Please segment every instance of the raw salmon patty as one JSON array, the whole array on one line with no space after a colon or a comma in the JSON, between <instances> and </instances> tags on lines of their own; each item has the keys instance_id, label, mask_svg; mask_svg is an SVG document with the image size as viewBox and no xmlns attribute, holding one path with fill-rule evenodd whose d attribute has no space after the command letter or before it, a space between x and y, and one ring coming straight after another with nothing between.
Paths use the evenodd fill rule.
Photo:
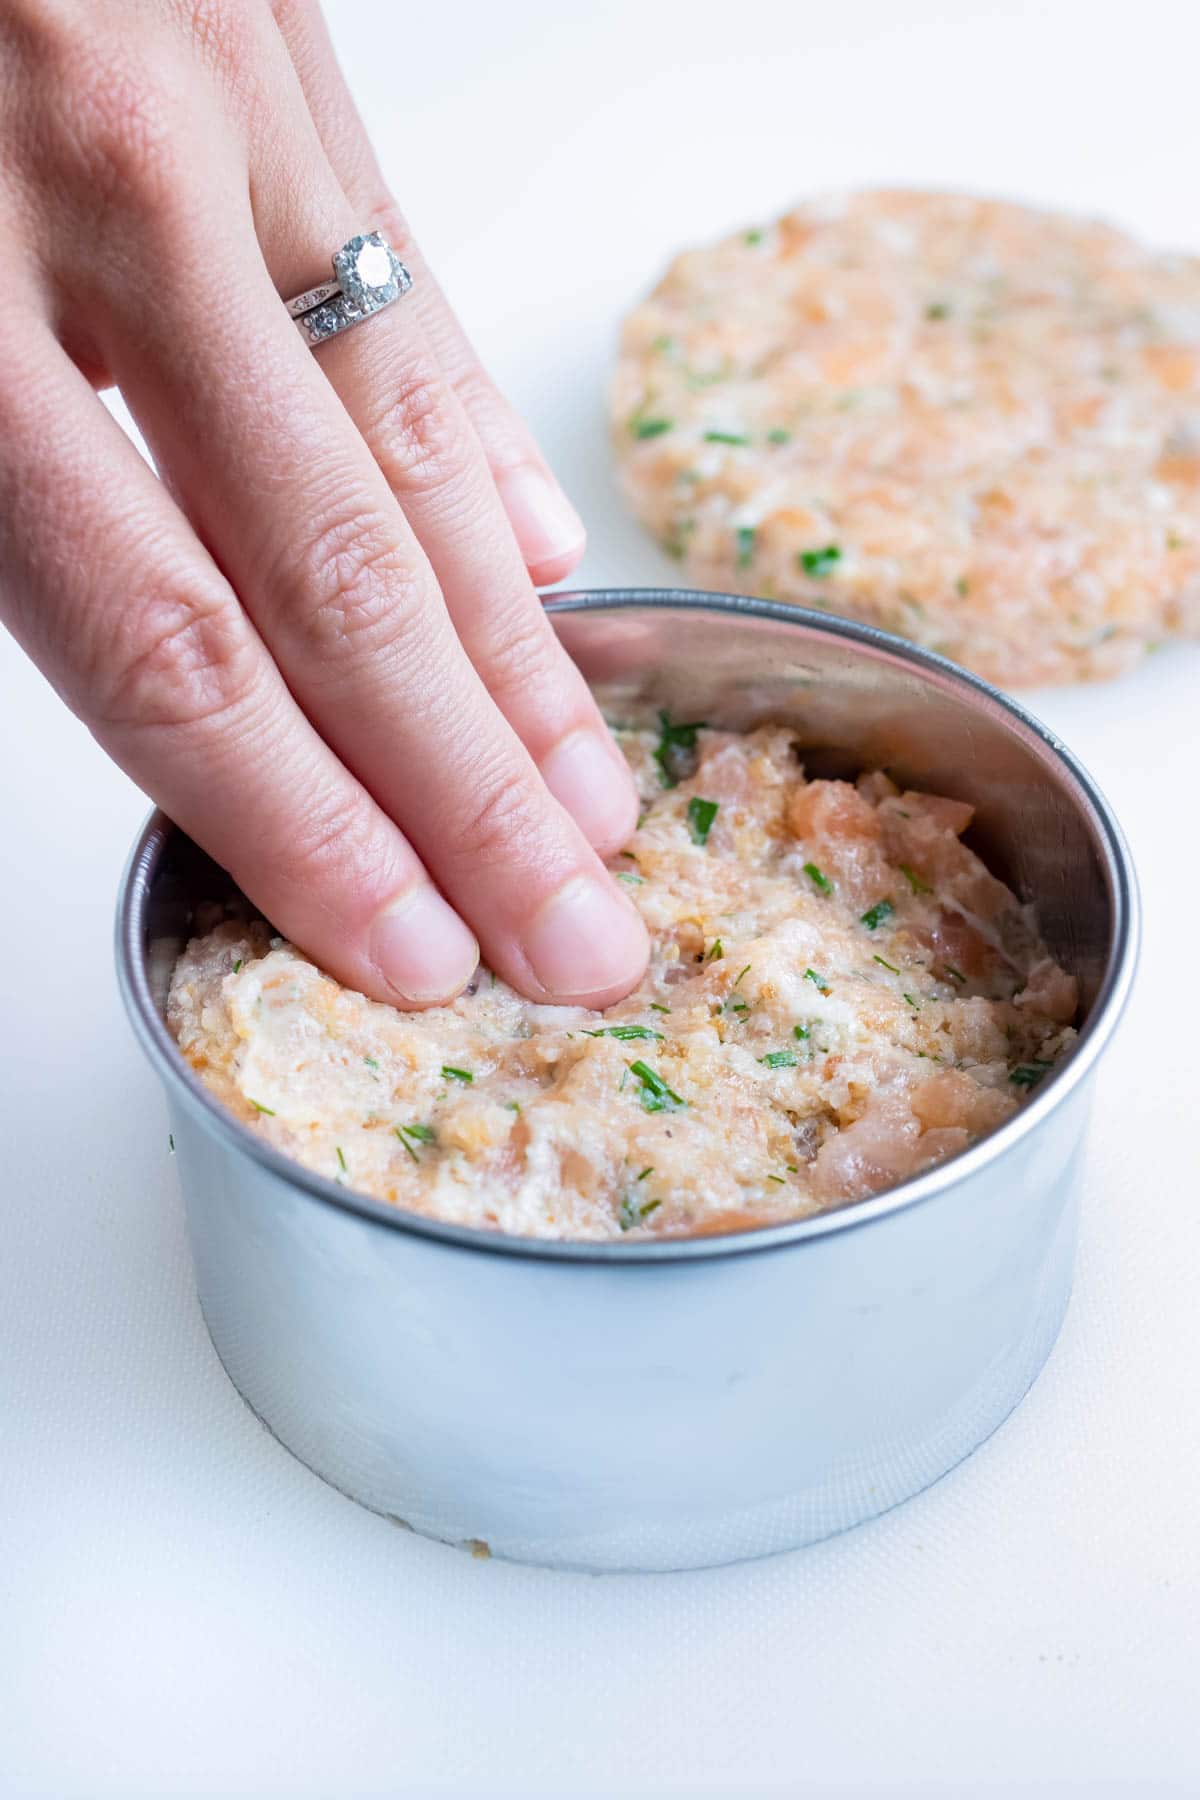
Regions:
<instances>
[{"instance_id":1,"label":"raw salmon patty","mask_svg":"<svg viewBox=\"0 0 1200 1800\"><path fill-rule=\"evenodd\" d=\"M1075 1041L1076 984L1049 956L1030 913L960 840L972 810L959 801L900 790L880 772L849 782L806 779L789 729L768 726L742 736L663 719L658 729L617 733L640 785L644 809L635 837L611 866L639 906L652 939L651 965L636 992L606 1012L531 1004L484 969L452 1005L404 1013L342 988L258 919L206 918L174 968L167 1019L189 1065L239 1119L305 1167L406 1210L524 1235L596 1239L725 1231L822 1212L886 1188L957 1153L1009 1118Z\"/></svg>"},{"instance_id":2,"label":"raw salmon patty","mask_svg":"<svg viewBox=\"0 0 1200 1800\"><path fill-rule=\"evenodd\" d=\"M1200 259L1151 252L1103 224L962 196L883 191L806 204L777 220L681 255L626 322L612 396L613 433L623 486L636 512L694 585L802 603L894 630L1007 686L1098 678L1126 669L1163 638L1200 629Z\"/></svg>"}]
</instances>

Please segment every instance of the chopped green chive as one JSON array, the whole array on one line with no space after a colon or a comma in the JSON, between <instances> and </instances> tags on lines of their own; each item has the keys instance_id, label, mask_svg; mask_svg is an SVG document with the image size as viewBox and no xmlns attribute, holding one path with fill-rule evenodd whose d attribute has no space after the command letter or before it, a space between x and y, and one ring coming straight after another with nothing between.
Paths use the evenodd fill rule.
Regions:
<instances>
[{"instance_id":1,"label":"chopped green chive","mask_svg":"<svg viewBox=\"0 0 1200 1800\"><path fill-rule=\"evenodd\" d=\"M336 1155L340 1168L343 1173L347 1172L347 1164L345 1156L341 1146L336 1146Z\"/></svg>"},{"instance_id":2,"label":"chopped green chive","mask_svg":"<svg viewBox=\"0 0 1200 1800\"><path fill-rule=\"evenodd\" d=\"M867 910L861 917L861 921L869 930L874 930L885 920L893 914L894 908L891 899L883 899Z\"/></svg>"},{"instance_id":3,"label":"chopped green chive","mask_svg":"<svg viewBox=\"0 0 1200 1800\"><path fill-rule=\"evenodd\" d=\"M443 1078L456 1080L465 1084L471 1084L474 1078L472 1072L450 1065L443 1065L440 1072Z\"/></svg>"},{"instance_id":4,"label":"chopped green chive","mask_svg":"<svg viewBox=\"0 0 1200 1800\"><path fill-rule=\"evenodd\" d=\"M969 583L968 578L964 576L959 576L955 582L955 591L958 596L962 598L968 597L969 589Z\"/></svg>"},{"instance_id":5,"label":"chopped green chive","mask_svg":"<svg viewBox=\"0 0 1200 1800\"><path fill-rule=\"evenodd\" d=\"M966 981L966 977L956 968L948 964L944 964L945 974L953 981L961 985L965 985Z\"/></svg>"},{"instance_id":6,"label":"chopped green chive","mask_svg":"<svg viewBox=\"0 0 1200 1800\"><path fill-rule=\"evenodd\" d=\"M735 535L737 546L737 567L741 569L748 568L753 558L757 533L756 527L750 526L742 526L737 528Z\"/></svg>"},{"instance_id":7,"label":"chopped green chive","mask_svg":"<svg viewBox=\"0 0 1200 1800\"><path fill-rule=\"evenodd\" d=\"M747 964L739 972L732 985L735 990L740 984L746 973L750 972L752 965Z\"/></svg>"},{"instance_id":8,"label":"chopped green chive","mask_svg":"<svg viewBox=\"0 0 1200 1800\"><path fill-rule=\"evenodd\" d=\"M890 972L898 975L900 971L896 966L885 960L882 956L875 954L873 960L882 966Z\"/></svg>"},{"instance_id":9,"label":"chopped green chive","mask_svg":"<svg viewBox=\"0 0 1200 1800\"><path fill-rule=\"evenodd\" d=\"M415 1123L398 1128L407 1137L423 1143L436 1143L436 1134L433 1128L423 1123Z\"/></svg>"},{"instance_id":10,"label":"chopped green chive","mask_svg":"<svg viewBox=\"0 0 1200 1800\"><path fill-rule=\"evenodd\" d=\"M793 1028L793 1034L796 1039L802 1041L810 1038L810 1028L796 1023Z\"/></svg>"},{"instance_id":11,"label":"chopped green chive","mask_svg":"<svg viewBox=\"0 0 1200 1800\"><path fill-rule=\"evenodd\" d=\"M784 428L774 428L767 433L768 442L777 445L785 444L791 441L792 433Z\"/></svg>"},{"instance_id":12,"label":"chopped green chive","mask_svg":"<svg viewBox=\"0 0 1200 1800\"><path fill-rule=\"evenodd\" d=\"M925 307L925 319L932 321L942 321L950 316L951 308L946 302L934 302Z\"/></svg>"},{"instance_id":13,"label":"chopped green chive","mask_svg":"<svg viewBox=\"0 0 1200 1800\"><path fill-rule=\"evenodd\" d=\"M834 891L833 884L813 862L807 862L804 866L804 871L818 891L824 895L829 896Z\"/></svg>"},{"instance_id":14,"label":"chopped green chive","mask_svg":"<svg viewBox=\"0 0 1200 1800\"><path fill-rule=\"evenodd\" d=\"M260 1114L264 1114L270 1116L275 1116L275 1110L251 1098L250 1103Z\"/></svg>"},{"instance_id":15,"label":"chopped green chive","mask_svg":"<svg viewBox=\"0 0 1200 1800\"><path fill-rule=\"evenodd\" d=\"M617 873L617 878L630 885L641 885L644 881L644 877L637 872L624 870Z\"/></svg>"},{"instance_id":16,"label":"chopped green chive","mask_svg":"<svg viewBox=\"0 0 1200 1800\"><path fill-rule=\"evenodd\" d=\"M639 1183L649 1177L653 1172L653 1166L646 1166L638 1175L636 1179Z\"/></svg>"},{"instance_id":17,"label":"chopped green chive","mask_svg":"<svg viewBox=\"0 0 1200 1800\"><path fill-rule=\"evenodd\" d=\"M764 233L760 228L754 228L744 232L744 241L747 246L753 247L758 245L763 241Z\"/></svg>"},{"instance_id":18,"label":"chopped green chive","mask_svg":"<svg viewBox=\"0 0 1200 1800\"><path fill-rule=\"evenodd\" d=\"M832 991L825 978L809 966L805 972L804 978L812 982L822 994L827 995Z\"/></svg>"},{"instance_id":19,"label":"chopped green chive","mask_svg":"<svg viewBox=\"0 0 1200 1800\"><path fill-rule=\"evenodd\" d=\"M830 544L822 548L805 550L798 553L797 561L803 572L817 579L821 579L827 576L841 559L842 551L837 545Z\"/></svg>"},{"instance_id":20,"label":"chopped green chive","mask_svg":"<svg viewBox=\"0 0 1200 1800\"><path fill-rule=\"evenodd\" d=\"M373 1071L377 1071L379 1066L377 1060L369 1056L364 1056L362 1060L365 1065Z\"/></svg>"},{"instance_id":21,"label":"chopped green chive","mask_svg":"<svg viewBox=\"0 0 1200 1800\"><path fill-rule=\"evenodd\" d=\"M702 434L705 442L739 446L745 446L750 442L749 437L743 434L719 430L707 430Z\"/></svg>"},{"instance_id":22,"label":"chopped green chive","mask_svg":"<svg viewBox=\"0 0 1200 1800\"><path fill-rule=\"evenodd\" d=\"M506 1109L512 1111L515 1115L520 1115L521 1111L521 1105L514 1101L505 1103Z\"/></svg>"},{"instance_id":23,"label":"chopped green chive","mask_svg":"<svg viewBox=\"0 0 1200 1800\"><path fill-rule=\"evenodd\" d=\"M661 1201L656 1199L641 1205L633 1195L626 1195L622 1197L618 1214L618 1221L621 1231L627 1231L641 1226L653 1211L661 1205Z\"/></svg>"},{"instance_id":24,"label":"chopped green chive","mask_svg":"<svg viewBox=\"0 0 1200 1800\"><path fill-rule=\"evenodd\" d=\"M1049 1069L1054 1065L1050 1062L1034 1059L1028 1063L1019 1065L1010 1072L1009 1078L1012 1083L1022 1087L1029 1088L1037 1084Z\"/></svg>"},{"instance_id":25,"label":"chopped green chive","mask_svg":"<svg viewBox=\"0 0 1200 1800\"><path fill-rule=\"evenodd\" d=\"M243 965L243 959L239 958L233 962L232 971L235 974L239 973Z\"/></svg>"},{"instance_id":26,"label":"chopped green chive","mask_svg":"<svg viewBox=\"0 0 1200 1800\"><path fill-rule=\"evenodd\" d=\"M593 1030L585 1030L584 1035L594 1038L607 1037L623 1041L636 1040L652 1040L663 1041L663 1034L646 1026L637 1024L619 1025Z\"/></svg>"},{"instance_id":27,"label":"chopped green chive","mask_svg":"<svg viewBox=\"0 0 1200 1800\"><path fill-rule=\"evenodd\" d=\"M933 889L907 864L901 863L899 867L913 894L930 893Z\"/></svg>"},{"instance_id":28,"label":"chopped green chive","mask_svg":"<svg viewBox=\"0 0 1200 1800\"><path fill-rule=\"evenodd\" d=\"M169 1134L169 1150L171 1154L175 1154L175 1147L173 1134Z\"/></svg>"},{"instance_id":29,"label":"chopped green chive","mask_svg":"<svg viewBox=\"0 0 1200 1800\"><path fill-rule=\"evenodd\" d=\"M707 962L722 959L724 955L722 939L718 937L714 939L713 943L703 960Z\"/></svg>"},{"instance_id":30,"label":"chopped green chive","mask_svg":"<svg viewBox=\"0 0 1200 1800\"><path fill-rule=\"evenodd\" d=\"M414 1162L419 1164L420 1160L416 1152L403 1134L403 1128L397 1127L394 1130L394 1134L405 1151Z\"/></svg>"},{"instance_id":31,"label":"chopped green chive","mask_svg":"<svg viewBox=\"0 0 1200 1800\"><path fill-rule=\"evenodd\" d=\"M921 1010L919 1002L909 993L905 992L902 998L915 1010Z\"/></svg>"},{"instance_id":32,"label":"chopped green chive","mask_svg":"<svg viewBox=\"0 0 1200 1800\"><path fill-rule=\"evenodd\" d=\"M654 1010L664 1014L670 1014L670 1008L662 1003L651 1002L647 1004L650 1010Z\"/></svg>"},{"instance_id":33,"label":"chopped green chive","mask_svg":"<svg viewBox=\"0 0 1200 1800\"><path fill-rule=\"evenodd\" d=\"M767 1176L767 1179L772 1182L781 1185L786 1185L784 1178L772 1174Z\"/></svg>"},{"instance_id":34,"label":"chopped green chive","mask_svg":"<svg viewBox=\"0 0 1200 1800\"><path fill-rule=\"evenodd\" d=\"M662 542L662 547L666 553L677 560L681 560L686 552L686 541L695 529L696 523L695 518L683 518L673 522L669 535Z\"/></svg>"},{"instance_id":35,"label":"chopped green chive","mask_svg":"<svg viewBox=\"0 0 1200 1800\"><path fill-rule=\"evenodd\" d=\"M639 1097L644 1110L651 1113L683 1107L687 1103L652 1069L644 1061L636 1061L629 1066L629 1070L637 1079L641 1088Z\"/></svg>"},{"instance_id":36,"label":"chopped green chive","mask_svg":"<svg viewBox=\"0 0 1200 1800\"><path fill-rule=\"evenodd\" d=\"M673 420L658 417L654 418L637 417L630 422L630 430L635 439L642 440L651 439L670 431L673 427Z\"/></svg>"},{"instance_id":37,"label":"chopped green chive","mask_svg":"<svg viewBox=\"0 0 1200 1800\"><path fill-rule=\"evenodd\" d=\"M702 722L672 724L668 712L660 711L659 715L660 735L659 742L653 754L660 771L662 785L669 788L677 785L683 771L679 765L685 760L679 753L693 751L696 746L697 732L704 727Z\"/></svg>"},{"instance_id":38,"label":"chopped green chive","mask_svg":"<svg viewBox=\"0 0 1200 1800\"><path fill-rule=\"evenodd\" d=\"M712 826L719 811L719 803L698 797L692 797L689 801L687 811L687 819L692 842L703 847L706 843Z\"/></svg>"},{"instance_id":39,"label":"chopped green chive","mask_svg":"<svg viewBox=\"0 0 1200 1800\"><path fill-rule=\"evenodd\" d=\"M769 1068L788 1067L796 1066L796 1055L790 1050L782 1050L768 1053L759 1058L760 1063Z\"/></svg>"}]
</instances>

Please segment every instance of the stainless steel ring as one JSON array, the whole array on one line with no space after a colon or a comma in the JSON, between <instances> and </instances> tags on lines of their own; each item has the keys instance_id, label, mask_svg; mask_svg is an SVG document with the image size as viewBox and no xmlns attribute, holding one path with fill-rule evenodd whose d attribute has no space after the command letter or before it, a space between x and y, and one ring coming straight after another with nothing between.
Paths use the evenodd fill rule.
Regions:
<instances>
[{"instance_id":1,"label":"stainless steel ring","mask_svg":"<svg viewBox=\"0 0 1200 1800\"><path fill-rule=\"evenodd\" d=\"M256 1414L297 1456L345 1493L424 1533L516 1559L593 1570L694 1568L806 1544L873 1516L937 1479L996 1428L1030 1385L1051 1347L1068 1300L1083 1166L1078 1155L1096 1072L1134 979L1138 902L1129 853L1100 793L1057 739L1011 700L940 658L865 626L781 603L696 592L620 590L555 597L548 610L561 643L616 717L651 726L659 709L738 730L770 718L789 723L814 775L845 776L886 762L902 785L948 792L977 806L972 838L1021 897L1036 901L1047 940L1079 976L1087 1015L1074 1053L1015 1116L967 1151L888 1191L826 1213L721 1236L605 1242L519 1237L415 1214L352 1191L287 1159L227 1110L183 1058L163 1019L170 970L201 906L233 898L232 882L159 813L137 841L123 883L118 943L121 989L141 1043L166 1086L203 1313L222 1362Z\"/></svg>"},{"instance_id":2,"label":"stainless steel ring","mask_svg":"<svg viewBox=\"0 0 1200 1800\"><path fill-rule=\"evenodd\" d=\"M411 273L380 233L373 232L352 237L332 258L333 281L316 284L285 302L286 308L307 343L314 348L388 306L408 292L412 285Z\"/></svg>"}]
</instances>

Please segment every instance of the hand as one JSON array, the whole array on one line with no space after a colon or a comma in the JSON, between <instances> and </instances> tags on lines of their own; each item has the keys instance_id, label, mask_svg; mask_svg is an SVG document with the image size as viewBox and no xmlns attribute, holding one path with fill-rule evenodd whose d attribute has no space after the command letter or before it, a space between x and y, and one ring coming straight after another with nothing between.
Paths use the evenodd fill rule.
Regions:
<instances>
[{"instance_id":1,"label":"hand","mask_svg":"<svg viewBox=\"0 0 1200 1800\"><path fill-rule=\"evenodd\" d=\"M642 922L601 865L634 826L636 801L627 771L580 676L558 645L532 585L564 576L582 553L583 529L527 433L486 377L386 191L310 0L9 0L0 21L0 607L11 629L118 763L233 875L273 924L347 985L406 1006L447 999L469 979L479 953L512 985L534 998L606 1004L631 989L646 962ZM414 273L413 292L313 355L280 299L328 277L331 253L359 231L380 228ZM92 390L118 383L164 477L157 481Z\"/></svg>"}]
</instances>

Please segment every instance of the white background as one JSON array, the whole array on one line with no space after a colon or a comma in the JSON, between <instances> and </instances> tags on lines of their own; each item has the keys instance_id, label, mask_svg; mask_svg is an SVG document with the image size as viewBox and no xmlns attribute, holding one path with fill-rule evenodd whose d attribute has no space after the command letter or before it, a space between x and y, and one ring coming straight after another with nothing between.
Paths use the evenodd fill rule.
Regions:
<instances>
[{"instance_id":1,"label":"white background","mask_svg":"<svg viewBox=\"0 0 1200 1800\"><path fill-rule=\"evenodd\" d=\"M401 1533L325 1488L264 1434L224 1380L195 1304L161 1097L121 1018L109 964L110 909L119 868L145 805L6 640L0 648L0 815L8 876L0 888L0 1180L0 1792L56 1795L724 1794L1200 1793L1200 1242L1195 1145L1195 950L1199 898L1194 773L1200 651L1168 650L1117 686L1031 697L1091 767L1127 824L1146 893L1147 940L1137 998L1101 1079L1091 1144L1078 1286L1062 1339L1036 1389L994 1440L926 1496L839 1541L764 1563L675 1577L579 1577L486 1563ZM601 396L617 318L675 247L758 218L807 190L857 182L949 183L1104 212L1152 237L1198 248L1200 30L1191 5L762 4L445 4L416 7L333 0L335 34L398 193L492 368L534 423L593 531L586 580L655 582L671 570L622 518L609 477Z\"/></svg>"}]
</instances>

